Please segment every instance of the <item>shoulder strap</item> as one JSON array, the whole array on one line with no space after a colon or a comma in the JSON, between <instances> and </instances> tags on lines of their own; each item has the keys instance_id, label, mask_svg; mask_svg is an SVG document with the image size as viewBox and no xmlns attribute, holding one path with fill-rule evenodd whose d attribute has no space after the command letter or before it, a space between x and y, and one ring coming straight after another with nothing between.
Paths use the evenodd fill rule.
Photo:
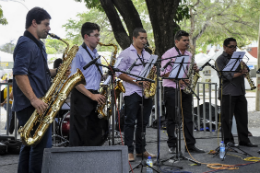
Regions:
<instances>
[{"instance_id":1,"label":"shoulder strap","mask_svg":"<svg viewBox=\"0 0 260 173\"><path fill-rule=\"evenodd\" d=\"M180 56L182 55L179 50L176 46L174 46L176 50Z\"/></svg>"},{"instance_id":2,"label":"shoulder strap","mask_svg":"<svg viewBox=\"0 0 260 173\"><path fill-rule=\"evenodd\" d=\"M49 75L49 76L51 80L51 74L49 69L47 65L47 60L46 60L44 55L43 52L42 45L38 42L40 41L35 40L37 39L35 38L31 35L32 34L27 31L25 31L24 34L24 36L28 37L30 39L37 45L41 52L42 56L43 59L45 63L44 64L46 70L48 75Z\"/></svg>"},{"instance_id":3,"label":"shoulder strap","mask_svg":"<svg viewBox=\"0 0 260 173\"><path fill-rule=\"evenodd\" d=\"M94 59L87 48L84 42L83 41L82 47L85 49L92 60ZM101 79L103 79L103 76L101 71L98 65L96 64L95 64L101 76Z\"/></svg>"}]
</instances>

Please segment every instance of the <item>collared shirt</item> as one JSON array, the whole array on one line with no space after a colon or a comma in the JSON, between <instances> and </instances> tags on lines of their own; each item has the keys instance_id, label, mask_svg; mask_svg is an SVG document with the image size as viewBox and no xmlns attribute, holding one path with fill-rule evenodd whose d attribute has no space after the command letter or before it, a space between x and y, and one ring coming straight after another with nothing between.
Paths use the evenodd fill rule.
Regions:
<instances>
[{"instance_id":1,"label":"collared shirt","mask_svg":"<svg viewBox=\"0 0 260 173\"><path fill-rule=\"evenodd\" d=\"M29 79L30 84L36 97L40 98L44 96L48 90L51 85L51 80L50 76L47 72L48 70L47 59L47 55L45 51L45 47L41 41L36 39L29 31L25 31L24 36L21 36L18 41L14 51L14 60L13 75L27 75ZM18 86L14 77L13 84L13 92L14 98L13 107L13 111L19 111L31 105L29 100L23 93ZM42 49L38 48L41 47Z\"/></svg>"},{"instance_id":2,"label":"collared shirt","mask_svg":"<svg viewBox=\"0 0 260 173\"><path fill-rule=\"evenodd\" d=\"M223 82L222 89L223 87L222 94L225 95L229 95L234 96L245 95L245 89L244 76L242 75L238 77L234 78L233 77L236 72L222 72L223 78L222 76ZM226 66L232 56L229 55L225 52L224 52L217 58L216 62L216 66L219 71L220 71ZM237 70L235 71L239 71L241 68L241 66L239 65ZM219 72L218 75L220 76Z\"/></svg>"},{"instance_id":3,"label":"collared shirt","mask_svg":"<svg viewBox=\"0 0 260 173\"><path fill-rule=\"evenodd\" d=\"M86 82L85 88L89 90L98 90L100 87L101 75L97 68L95 64L92 65L85 70L83 70L83 67L91 61L93 60L91 58L85 49L81 46L79 46L79 49L74 58L71 65L71 72L70 76L77 72L77 67L83 74L85 78ZM95 49L92 51L87 45L86 48L87 48L94 59L98 57L100 55L96 52L98 51ZM101 60L99 59L98 58L97 63L101 63ZM99 66L101 72L102 72L102 68L103 67Z\"/></svg>"},{"instance_id":4,"label":"collared shirt","mask_svg":"<svg viewBox=\"0 0 260 173\"><path fill-rule=\"evenodd\" d=\"M171 65L168 65L165 69L165 70L160 72L162 76L167 73L171 72L173 66L176 58L172 58L174 59L170 59L162 61L161 62L161 67L165 67L163 66L168 63L170 61L174 62L169 64ZM164 59L172 57L178 56L179 54L175 47L172 48L168 50L162 55L162 59ZM163 87L171 87L176 88L176 83L171 79L163 79ZM192 55L192 54L186 50L184 53L184 55L189 55L191 59ZM185 88L182 85L181 89Z\"/></svg>"},{"instance_id":5,"label":"collared shirt","mask_svg":"<svg viewBox=\"0 0 260 173\"><path fill-rule=\"evenodd\" d=\"M139 75L142 71L144 68L141 59L145 62L147 62L150 58L150 54L143 49L142 51L142 55L139 55L138 57L137 51L133 45L131 44L132 45L120 53L119 58L123 58L117 68L122 71L127 71L135 61L137 66L134 66L130 72L131 73L135 75ZM125 81L123 81L123 85L124 85L126 92L122 95L125 96L129 96L135 93L142 97L142 87L134 84L129 83ZM116 75L117 77L121 75L122 74L121 72L117 72ZM130 75L129 75L131 77L135 79L138 78ZM137 59L139 60L136 61L136 58Z\"/></svg>"}]
</instances>

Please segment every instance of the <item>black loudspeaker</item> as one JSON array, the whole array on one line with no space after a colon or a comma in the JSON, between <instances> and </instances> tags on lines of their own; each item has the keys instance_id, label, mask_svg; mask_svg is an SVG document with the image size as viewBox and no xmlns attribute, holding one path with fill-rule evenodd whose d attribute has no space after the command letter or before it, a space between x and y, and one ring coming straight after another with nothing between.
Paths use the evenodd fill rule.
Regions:
<instances>
[{"instance_id":1,"label":"black loudspeaker","mask_svg":"<svg viewBox=\"0 0 260 173\"><path fill-rule=\"evenodd\" d=\"M90 146L88 147L77 147L55 148L48 148L44 149L43 161L42 168L42 173L75 173L73 172L82 173L105 173L109 172L114 173L129 173L128 158L128 151L127 146Z\"/></svg>"}]
</instances>

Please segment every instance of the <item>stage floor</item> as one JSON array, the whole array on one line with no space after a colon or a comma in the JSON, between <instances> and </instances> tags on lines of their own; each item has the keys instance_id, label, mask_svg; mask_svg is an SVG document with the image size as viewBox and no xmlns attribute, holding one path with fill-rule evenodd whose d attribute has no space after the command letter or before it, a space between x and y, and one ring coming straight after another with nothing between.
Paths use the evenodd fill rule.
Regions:
<instances>
[{"instance_id":1,"label":"stage floor","mask_svg":"<svg viewBox=\"0 0 260 173\"><path fill-rule=\"evenodd\" d=\"M234 165L239 164L244 164L251 163L241 159L248 157L239 153L229 152L224 161L220 161L219 156L213 157L207 153L199 154L193 154L193 152L191 157L188 153L184 152L184 143L182 139L182 151L184 155L188 158L193 158L200 162L205 163L217 163ZM217 148L220 142L220 134L207 132L194 132L194 137L195 135L197 141L196 146L203 149L208 152ZM5 155L0 157L0 173L13 173L17 172L18 159L19 155ZM201 166L196 166L191 162L187 160L183 160L173 163L173 159L168 162L164 162L167 164L176 166L184 168L178 172L183 171L197 173L201 173L213 170L209 168L208 169L206 164L202 164ZM152 153L157 154L157 129L147 128L146 138L147 142L146 150ZM164 130L161 130L160 133L161 136L160 141L160 158L165 159L169 158L174 155L168 153L167 140L167 136ZM256 163L249 165L245 166L241 166L238 170L225 170L221 172L251 173L255 173L260 172L260 163ZM259 145L259 147L255 148L243 147L239 147L243 150L253 156L260 157L260 154L257 153L260 148L260 137L250 137L251 142ZM158 167L154 166L154 168L163 170L162 173L166 169L171 169L177 171L175 166L174 168L164 166L159 169ZM140 163L141 158L136 158L136 162L131 162L131 166L134 167ZM134 169L134 173L141 172L141 168ZM235 141L237 144L237 137L235 137ZM143 172L146 172L145 167ZM104 144L108 146L108 143ZM108 170L107 173L111 173ZM154 161L157 159L153 159ZM117 141L118 139L114 140Z\"/></svg>"}]
</instances>

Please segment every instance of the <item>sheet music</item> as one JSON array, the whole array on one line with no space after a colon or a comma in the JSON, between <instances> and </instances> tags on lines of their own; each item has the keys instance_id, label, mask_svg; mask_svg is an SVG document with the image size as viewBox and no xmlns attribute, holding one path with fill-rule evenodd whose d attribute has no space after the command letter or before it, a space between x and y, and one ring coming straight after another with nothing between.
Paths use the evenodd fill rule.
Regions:
<instances>
[{"instance_id":1,"label":"sheet music","mask_svg":"<svg viewBox=\"0 0 260 173\"><path fill-rule=\"evenodd\" d=\"M147 77L150 71L156 62L158 58L158 55L151 55L151 56L144 68L143 71L142 70L139 76L143 77ZM141 80L140 77L139 79Z\"/></svg>"},{"instance_id":2,"label":"sheet music","mask_svg":"<svg viewBox=\"0 0 260 173\"><path fill-rule=\"evenodd\" d=\"M124 57L120 57L119 59L118 57L114 65L114 68L117 68L123 58ZM110 74L102 85L106 85L110 84L111 80L111 76L112 77ZM112 58L112 57L111 56L111 58Z\"/></svg>"},{"instance_id":3,"label":"sheet music","mask_svg":"<svg viewBox=\"0 0 260 173\"><path fill-rule=\"evenodd\" d=\"M222 71L230 72L231 71L235 71L238 67L239 66L241 61L245 54L245 52L241 51L237 51L235 52L234 52L230 60L227 65L226 65Z\"/></svg>"},{"instance_id":4,"label":"sheet music","mask_svg":"<svg viewBox=\"0 0 260 173\"><path fill-rule=\"evenodd\" d=\"M189 66L191 61L191 57L188 55L182 55L184 56L176 57L173 68L172 69L172 70L169 75L170 78L177 78L177 77L180 79L186 79L189 77L186 75L188 70L187 70ZM180 66L181 68L180 71L178 76L177 76ZM181 63L183 60L183 64L182 67L181 67Z\"/></svg>"}]
</instances>

